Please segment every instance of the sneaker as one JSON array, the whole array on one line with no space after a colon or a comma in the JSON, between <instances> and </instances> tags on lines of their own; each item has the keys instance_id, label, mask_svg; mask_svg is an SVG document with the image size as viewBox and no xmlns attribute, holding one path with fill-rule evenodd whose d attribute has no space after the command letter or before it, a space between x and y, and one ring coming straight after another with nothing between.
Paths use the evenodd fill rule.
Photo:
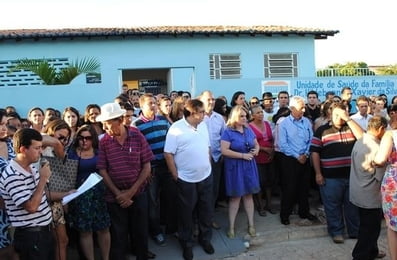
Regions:
<instances>
[{"instance_id":1,"label":"sneaker","mask_svg":"<svg viewBox=\"0 0 397 260\"><path fill-rule=\"evenodd\" d=\"M333 235L333 239L332 237L334 243L339 244L344 243L344 239L342 235L335 235L334 237Z\"/></svg>"},{"instance_id":2,"label":"sneaker","mask_svg":"<svg viewBox=\"0 0 397 260\"><path fill-rule=\"evenodd\" d=\"M161 233L159 233L159 234L153 237L153 239L157 245L161 246L165 246L165 238L163 234Z\"/></svg>"}]
</instances>

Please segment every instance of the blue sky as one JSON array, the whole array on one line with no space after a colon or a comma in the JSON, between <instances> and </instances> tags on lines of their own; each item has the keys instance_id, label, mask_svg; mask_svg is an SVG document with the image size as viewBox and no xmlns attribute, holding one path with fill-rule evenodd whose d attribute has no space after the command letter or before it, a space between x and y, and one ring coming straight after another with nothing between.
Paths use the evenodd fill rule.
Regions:
<instances>
[{"instance_id":1,"label":"blue sky","mask_svg":"<svg viewBox=\"0 0 397 260\"><path fill-rule=\"evenodd\" d=\"M59 28L110 27L154 26L163 25L283 25L327 29L341 31L336 35L326 40L316 40L316 64L318 68L335 63L345 63L351 61L363 61L370 65L382 65L397 64L395 26L395 19L397 2L391 0L373 1L369 3L361 1L335 0L331 1L309 0L246 0L242 1L234 0L65 0L2 0L2 13L0 17L0 29Z\"/></svg>"}]
</instances>

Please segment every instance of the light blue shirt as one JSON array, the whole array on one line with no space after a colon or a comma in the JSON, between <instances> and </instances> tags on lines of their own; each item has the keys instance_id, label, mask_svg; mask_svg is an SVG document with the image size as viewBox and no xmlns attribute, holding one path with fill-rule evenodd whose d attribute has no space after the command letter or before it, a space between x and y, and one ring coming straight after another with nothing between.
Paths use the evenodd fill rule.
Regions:
<instances>
[{"instance_id":1,"label":"light blue shirt","mask_svg":"<svg viewBox=\"0 0 397 260\"><path fill-rule=\"evenodd\" d=\"M223 116L218 113L213 111L210 116L206 115L205 115L203 120L206 124L208 129L211 148L210 146L211 155L214 161L217 162L221 156L221 148L220 143L222 134L225 129L225 122Z\"/></svg>"},{"instance_id":2,"label":"light blue shirt","mask_svg":"<svg viewBox=\"0 0 397 260\"><path fill-rule=\"evenodd\" d=\"M312 125L310 121L305 117L300 118L302 119L297 120L290 114L286 119L281 122L279 126L279 146L280 152L284 153L287 156L291 156L297 158L303 154L309 155L309 151L311 140L313 136Z\"/></svg>"}]
</instances>

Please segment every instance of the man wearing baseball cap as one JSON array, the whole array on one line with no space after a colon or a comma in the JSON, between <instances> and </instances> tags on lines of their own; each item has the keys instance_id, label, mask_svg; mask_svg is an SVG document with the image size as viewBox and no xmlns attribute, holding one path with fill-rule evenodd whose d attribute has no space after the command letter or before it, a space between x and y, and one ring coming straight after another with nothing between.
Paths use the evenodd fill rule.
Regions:
<instances>
[{"instance_id":1,"label":"man wearing baseball cap","mask_svg":"<svg viewBox=\"0 0 397 260\"><path fill-rule=\"evenodd\" d=\"M150 161L154 159L153 153L145 138L138 129L123 125L123 115L127 112L116 103L107 103L101 107L101 114L97 117L97 121L101 121L106 132L100 142L97 166L107 188L105 197L110 215L111 219L111 242L110 259L126 259L127 254L129 227L132 226L132 231L134 235L134 243L136 243L136 259L139 260L147 259L148 245L148 201L146 189L147 180L151 172L151 166Z\"/></svg>"}]
</instances>

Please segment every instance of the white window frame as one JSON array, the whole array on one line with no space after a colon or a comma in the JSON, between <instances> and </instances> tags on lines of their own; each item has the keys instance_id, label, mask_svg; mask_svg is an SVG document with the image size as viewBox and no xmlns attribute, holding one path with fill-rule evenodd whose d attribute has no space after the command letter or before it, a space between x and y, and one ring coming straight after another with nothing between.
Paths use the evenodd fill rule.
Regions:
<instances>
[{"instance_id":1,"label":"white window frame","mask_svg":"<svg viewBox=\"0 0 397 260\"><path fill-rule=\"evenodd\" d=\"M237 53L231 53L227 54L209 54L210 79L237 79L241 78L241 54Z\"/></svg>"},{"instance_id":2,"label":"white window frame","mask_svg":"<svg viewBox=\"0 0 397 260\"><path fill-rule=\"evenodd\" d=\"M298 77L298 53L264 53L264 78L272 78L293 77Z\"/></svg>"}]
</instances>

